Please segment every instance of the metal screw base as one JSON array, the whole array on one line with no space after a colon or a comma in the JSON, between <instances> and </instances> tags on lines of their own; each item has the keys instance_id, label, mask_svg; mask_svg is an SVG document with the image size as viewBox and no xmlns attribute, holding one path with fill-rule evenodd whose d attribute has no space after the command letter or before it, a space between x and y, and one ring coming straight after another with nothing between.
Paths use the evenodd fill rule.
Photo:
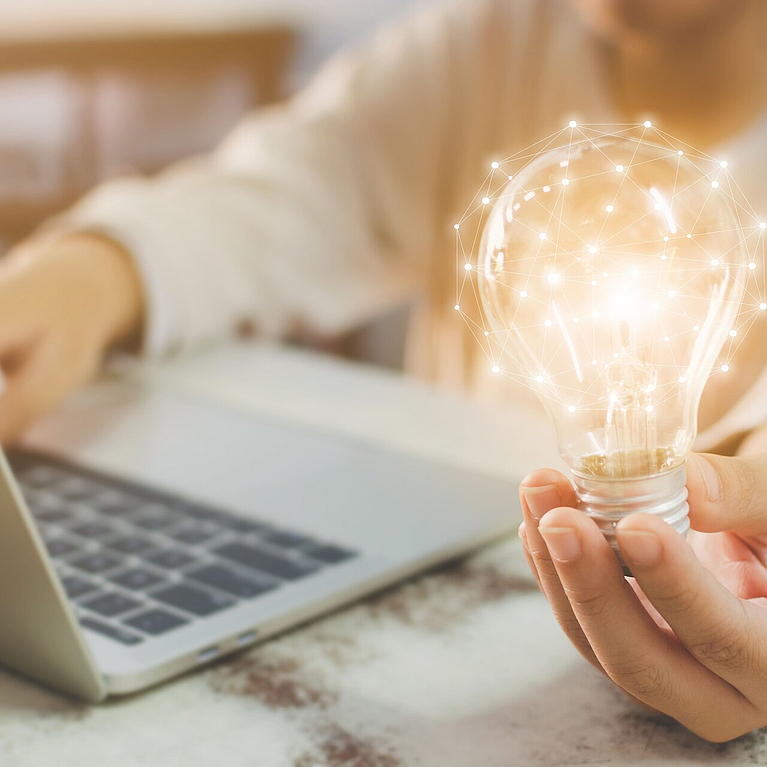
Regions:
<instances>
[{"instance_id":1,"label":"metal screw base","mask_svg":"<svg viewBox=\"0 0 767 767\"><path fill-rule=\"evenodd\" d=\"M688 511L685 464L665 473L641 478L600 478L573 473L579 508L594 520L613 549L625 575L631 576L631 572L623 560L616 539L615 529L619 521L630 514L639 512L656 515L672 526L679 533L685 538L690 526Z\"/></svg>"}]
</instances>

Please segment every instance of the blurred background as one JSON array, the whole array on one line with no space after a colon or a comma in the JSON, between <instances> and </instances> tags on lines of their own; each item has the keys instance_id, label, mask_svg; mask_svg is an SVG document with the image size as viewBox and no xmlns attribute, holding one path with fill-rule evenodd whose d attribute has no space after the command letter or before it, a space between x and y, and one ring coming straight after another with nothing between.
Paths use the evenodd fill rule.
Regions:
<instances>
[{"instance_id":1,"label":"blurred background","mask_svg":"<svg viewBox=\"0 0 767 767\"><path fill-rule=\"evenodd\" d=\"M134 172L151 173L181 157L211 149L247 109L284 98L300 87L332 52L346 43L364 40L378 24L413 4L415 0L176 0L27 0L23 3L0 3L0 246L2 250L31 231L43 219L65 207L95 183L115 175Z\"/></svg>"},{"instance_id":2,"label":"blurred background","mask_svg":"<svg viewBox=\"0 0 767 767\"><path fill-rule=\"evenodd\" d=\"M40 222L66 207L96 184L113 176L134 173L150 174L182 157L211 150L246 110L289 97L306 82L329 55L345 44L362 44L381 23L412 6L415 0L118 0L29 0L0 4L0 253L35 229ZM407 318L406 309L343 338L332 340L324 350L397 368L401 367Z\"/></svg>"}]
</instances>

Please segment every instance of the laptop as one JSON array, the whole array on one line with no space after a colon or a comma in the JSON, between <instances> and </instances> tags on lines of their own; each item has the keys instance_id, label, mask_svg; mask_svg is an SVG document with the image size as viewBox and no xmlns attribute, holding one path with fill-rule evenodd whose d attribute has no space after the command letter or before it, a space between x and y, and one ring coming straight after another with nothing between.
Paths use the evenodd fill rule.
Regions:
<instances>
[{"instance_id":1,"label":"laptop","mask_svg":"<svg viewBox=\"0 0 767 767\"><path fill-rule=\"evenodd\" d=\"M248 411L189 390L128 380L104 385L85 407L73 409L33 431L34 439L0 457L0 665L65 693L92 702L139 691L255 643L510 532L518 517L515 486L511 482Z\"/></svg>"}]
</instances>

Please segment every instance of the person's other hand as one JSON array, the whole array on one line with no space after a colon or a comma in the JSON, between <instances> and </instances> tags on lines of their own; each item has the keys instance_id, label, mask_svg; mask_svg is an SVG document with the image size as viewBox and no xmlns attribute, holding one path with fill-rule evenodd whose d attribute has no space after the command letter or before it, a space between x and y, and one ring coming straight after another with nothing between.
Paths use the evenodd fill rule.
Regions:
<instances>
[{"instance_id":1,"label":"person's other hand","mask_svg":"<svg viewBox=\"0 0 767 767\"><path fill-rule=\"evenodd\" d=\"M5 377L5 388L0 394L0 441L4 444L11 442L29 425L73 389L88 380L98 369L105 351L112 345L128 339L138 328L142 311L142 300L138 277L129 256L113 242L99 235L71 235L54 242L29 242L17 247L0 261L0 367Z\"/></svg>"},{"instance_id":2,"label":"person's other hand","mask_svg":"<svg viewBox=\"0 0 767 767\"><path fill-rule=\"evenodd\" d=\"M626 580L610 546L590 517L575 509L576 497L568 480L558 472L546 469L533 472L524 479L520 489L524 518L520 533L530 567L564 631L579 651L630 697L676 719L705 740L723 742L767 724L767 455L745 458L692 455L688 464L690 516L693 529L687 542L666 523L650 515L633 514L619 522L616 539L636 581Z\"/></svg>"}]
</instances>

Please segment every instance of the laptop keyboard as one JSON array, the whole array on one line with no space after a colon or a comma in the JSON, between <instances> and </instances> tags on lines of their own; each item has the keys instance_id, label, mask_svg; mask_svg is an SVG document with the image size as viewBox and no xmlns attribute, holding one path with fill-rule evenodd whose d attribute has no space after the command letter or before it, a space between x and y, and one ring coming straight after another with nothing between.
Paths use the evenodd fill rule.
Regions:
<instances>
[{"instance_id":1,"label":"laptop keyboard","mask_svg":"<svg viewBox=\"0 0 767 767\"><path fill-rule=\"evenodd\" d=\"M357 552L304 534L192 502L32 452L15 450L8 456L19 485L82 626L124 645L135 645L256 598L358 556Z\"/></svg>"}]
</instances>

